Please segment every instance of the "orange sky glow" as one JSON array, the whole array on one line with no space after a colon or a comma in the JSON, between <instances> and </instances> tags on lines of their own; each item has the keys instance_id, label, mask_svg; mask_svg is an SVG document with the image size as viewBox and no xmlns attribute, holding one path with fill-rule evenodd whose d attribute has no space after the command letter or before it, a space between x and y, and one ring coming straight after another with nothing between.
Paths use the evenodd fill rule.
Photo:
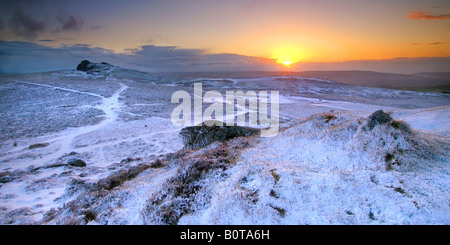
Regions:
<instances>
[{"instance_id":1,"label":"orange sky glow","mask_svg":"<svg viewBox=\"0 0 450 245\"><path fill-rule=\"evenodd\" d=\"M50 47L63 47L82 44L109 50L117 54L133 54L147 45L199 51L204 54L232 54L269 59L275 64L290 66L303 62L339 62L355 60L369 60L390 59L398 57L450 57L450 4L445 0L436 0L426 1L420 0L400 1L382 0L378 1L366 0L353 1L349 0L336 1L330 0L315 1L297 0L271 0L209 1L202 0L184 1L178 0L156 1L120 1L112 0L84 1L60 1L45 0L34 3L15 1L5 1L1 3L0 32L0 41L24 41Z\"/></svg>"}]
</instances>

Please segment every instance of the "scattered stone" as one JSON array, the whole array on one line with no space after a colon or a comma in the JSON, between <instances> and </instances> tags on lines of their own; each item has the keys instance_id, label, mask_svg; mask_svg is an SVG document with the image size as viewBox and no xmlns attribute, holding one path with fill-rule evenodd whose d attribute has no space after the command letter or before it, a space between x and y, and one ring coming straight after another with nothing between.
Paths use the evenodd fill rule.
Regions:
<instances>
[{"instance_id":1,"label":"scattered stone","mask_svg":"<svg viewBox=\"0 0 450 245\"><path fill-rule=\"evenodd\" d=\"M48 143L36 143L38 144L33 144L29 146L29 149L41 148L46 147L50 144Z\"/></svg>"},{"instance_id":2,"label":"scattered stone","mask_svg":"<svg viewBox=\"0 0 450 245\"><path fill-rule=\"evenodd\" d=\"M84 161L80 159L71 158L73 159L69 159L67 163L71 166L80 167L85 167L86 165L85 161Z\"/></svg>"},{"instance_id":3,"label":"scattered stone","mask_svg":"<svg viewBox=\"0 0 450 245\"><path fill-rule=\"evenodd\" d=\"M79 153L73 151L64 155L63 156L63 157L68 156L72 156L77 154Z\"/></svg>"}]
</instances>

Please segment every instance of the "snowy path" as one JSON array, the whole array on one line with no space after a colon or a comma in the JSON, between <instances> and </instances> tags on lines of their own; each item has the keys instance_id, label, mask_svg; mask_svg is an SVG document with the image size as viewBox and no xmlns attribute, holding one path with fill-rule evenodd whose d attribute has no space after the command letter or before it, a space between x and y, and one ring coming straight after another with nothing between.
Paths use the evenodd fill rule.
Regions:
<instances>
[{"instance_id":1,"label":"snowy path","mask_svg":"<svg viewBox=\"0 0 450 245\"><path fill-rule=\"evenodd\" d=\"M84 94L97 97L104 98L106 98L98 94L87 92L80 91L66 88L59 87L57 86L53 86L45 84L36 83L23 81L15 80L15 82L27 84L32 85L45 87L57 90L60 90L68 92Z\"/></svg>"},{"instance_id":2,"label":"snowy path","mask_svg":"<svg viewBox=\"0 0 450 245\"><path fill-rule=\"evenodd\" d=\"M30 159L29 161L23 162L19 165L27 165L22 167L27 167L30 165L41 164L60 157L65 154L70 153L73 149L72 142L77 137L94 131L104 127L116 121L121 110L121 104L119 101L120 94L128 88L125 84L120 83L120 88L114 92L111 97L104 97L98 94L53 86L44 84L20 81L15 81L22 83L54 89L56 89L73 93L78 93L103 98L100 104L93 107L100 110L102 110L107 118L98 124L69 129L62 132L38 138L42 140L49 139L50 146L45 150L52 152L40 158ZM21 149L13 149L6 154L6 156L0 158L0 161L13 158L18 155L23 154L23 148ZM15 167L19 167L18 165L13 166Z\"/></svg>"},{"instance_id":3,"label":"snowy path","mask_svg":"<svg viewBox=\"0 0 450 245\"><path fill-rule=\"evenodd\" d=\"M95 182L125 166L120 162L125 159L137 159L123 164L131 165L139 163L141 159L151 159L159 155L177 151L183 147L181 140L178 135L180 128L172 125L170 119L154 117L139 120L127 121L120 120L120 116L126 105L123 101L123 94L129 87L123 83L117 82L117 88L111 96L106 97L96 93L39 83L15 80L16 83L41 88L45 90L56 90L66 92L70 96L86 95L98 98L94 104L79 106L95 108L103 112L103 120L96 124L78 127L73 127L57 132L31 138L14 139L2 145L0 149L0 173L11 173L11 180L1 184L0 199L0 206L5 210L11 210L23 208L30 208L31 213L27 215L26 220L40 220L43 214L52 208L57 208L63 203L69 201L72 196L68 196L67 191L74 179L84 181ZM70 158L81 159L86 162L86 167L77 167L65 166ZM40 143L42 147L29 147ZM154 187L147 191L152 192Z\"/></svg>"}]
</instances>

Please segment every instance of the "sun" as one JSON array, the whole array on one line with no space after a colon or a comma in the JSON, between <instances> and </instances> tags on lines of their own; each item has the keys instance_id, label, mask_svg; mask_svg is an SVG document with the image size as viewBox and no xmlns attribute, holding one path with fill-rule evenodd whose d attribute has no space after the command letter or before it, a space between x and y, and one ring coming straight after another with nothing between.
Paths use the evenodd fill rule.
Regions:
<instances>
[{"instance_id":1,"label":"sun","mask_svg":"<svg viewBox=\"0 0 450 245\"><path fill-rule=\"evenodd\" d=\"M288 67L302 59L302 53L298 47L290 45L286 45L284 46L280 46L274 49L272 53L272 57L270 58L276 59L276 62L285 66Z\"/></svg>"},{"instance_id":2,"label":"sun","mask_svg":"<svg viewBox=\"0 0 450 245\"><path fill-rule=\"evenodd\" d=\"M288 67L294 62L290 61L286 60L286 61L281 62L282 64Z\"/></svg>"}]
</instances>

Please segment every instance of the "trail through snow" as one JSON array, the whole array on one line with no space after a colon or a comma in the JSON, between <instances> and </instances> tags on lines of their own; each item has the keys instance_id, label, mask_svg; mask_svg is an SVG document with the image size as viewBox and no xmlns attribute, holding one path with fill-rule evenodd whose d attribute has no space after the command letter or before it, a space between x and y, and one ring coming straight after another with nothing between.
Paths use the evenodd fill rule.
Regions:
<instances>
[{"instance_id":1,"label":"trail through snow","mask_svg":"<svg viewBox=\"0 0 450 245\"><path fill-rule=\"evenodd\" d=\"M121 104L119 101L120 94L128 88L125 84L120 83L120 88L114 92L112 96L108 97L105 97L98 94L70 89L59 87L43 84L20 81L16 81L18 82L38 86L61 90L74 93L79 93L102 98L101 104L93 106L95 108L103 111L105 115L105 120L104 120L98 124L68 129L68 130L47 136L39 137L39 140L49 139L50 147L58 150L53 150L53 152L42 157L33 159L22 163L28 165L23 167L35 164L44 163L62 156L62 155L70 153L73 149L72 143L75 138L102 128L116 121L121 110ZM16 154L17 155L23 154L22 149L14 149L5 156L0 159L0 161L6 158L10 158Z\"/></svg>"},{"instance_id":2,"label":"trail through snow","mask_svg":"<svg viewBox=\"0 0 450 245\"><path fill-rule=\"evenodd\" d=\"M148 160L167 153L176 151L182 148L182 143L178 136L180 128L173 126L169 119L157 117L151 117L141 120L125 121L120 117L124 112L123 94L129 87L123 83L117 82L117 88L112 95L108 97L95 93L41 83L14 80L14 82L31 86L41 87L45 90L57 90L67 92L67 96L89 95L101 99L90 105L78 105L79 108L86 107L94 108L103 112L103 120L96 124L70 128L57 132L31 138L13 139L9 142L4 142L0 149L0 174L9 176L0 185L0 216L8 217L10 210L14 216L14 210L24 209L28 213L22 218L12 218L12 223L31 223L42 218L43 214L52 208L56 208L73 198L67 191L73 187L73 181L95 182L120 169L132 166L140 163L142 159ZM72 158L81 159L86 162L86 167L73 167L68 165L68 160ZM32 145L43 145L36 148ZM1 222L10 222L5 219Z\"/></svg>"}]
</instances>

